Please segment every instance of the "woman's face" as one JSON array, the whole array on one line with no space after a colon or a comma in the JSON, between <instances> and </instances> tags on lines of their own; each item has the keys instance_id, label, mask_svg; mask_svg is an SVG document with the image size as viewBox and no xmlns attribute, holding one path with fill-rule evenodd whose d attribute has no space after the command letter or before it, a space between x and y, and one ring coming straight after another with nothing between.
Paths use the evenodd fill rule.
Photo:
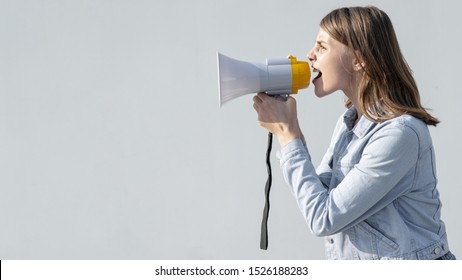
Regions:
<instances>
[{"instance_id":1,"label":"woman's face","mask_svg":"<svg viewBox=\"0 0 462 280\"><path fill-rule=\"evenodd\" d=\"M308 52L307 57L312 63L313 72L317 74L317 75L312 82L315 88L315 92L316 96L321 97L328 95L338 90L342 90L349 98L353 98L349 95L355 94L357 89L356 78L357 71L354 70L356 66L356 60L353 51L343 44L333 38L321 28L318 33L314 47Z\"/></svg>"}]
</instances>

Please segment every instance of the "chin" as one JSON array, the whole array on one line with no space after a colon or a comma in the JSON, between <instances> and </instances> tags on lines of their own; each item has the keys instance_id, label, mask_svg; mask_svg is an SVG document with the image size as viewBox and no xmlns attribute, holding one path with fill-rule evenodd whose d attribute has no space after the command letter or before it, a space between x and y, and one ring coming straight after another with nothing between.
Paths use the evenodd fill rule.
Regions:
<instances>
[{"instance_id":1,"label":"chin","mask_svg":"<svg viewBox=\"0 0 462 280\"><path fill-rule=\"evenodd\" d=\"M331 92L317 91L315 88L315 92L314 90L316 96L319 98L321 98L331 94Z\"/></svg>"}]
</instances>

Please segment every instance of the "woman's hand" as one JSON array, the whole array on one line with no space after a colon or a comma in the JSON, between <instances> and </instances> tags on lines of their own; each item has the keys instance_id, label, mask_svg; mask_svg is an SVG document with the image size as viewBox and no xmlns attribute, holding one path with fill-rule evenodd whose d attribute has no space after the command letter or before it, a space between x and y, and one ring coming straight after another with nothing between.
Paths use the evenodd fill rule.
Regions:
<instances>
[{"instance_id":1,"label":"woman's hand","mask_svg":"<svg viewBox=\"0 0 462 280\"><path fill-rule=\"evenodd\" d=\"M282 147L295 139L300 139L305 142L304 137L299 127L297 115L296 100L289 96L287 99L279 97L271 97L264 93L259 93L253 98L254 104L254 108L258 115L258 123L270 132L277 136L281 147Z\"/></svg>"}]
</instances>

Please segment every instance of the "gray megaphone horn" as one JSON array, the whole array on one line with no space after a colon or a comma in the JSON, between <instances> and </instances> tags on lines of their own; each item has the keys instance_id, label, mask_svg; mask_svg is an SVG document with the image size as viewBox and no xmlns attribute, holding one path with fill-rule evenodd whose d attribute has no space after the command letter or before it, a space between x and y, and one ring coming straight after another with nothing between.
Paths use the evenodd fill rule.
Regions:
<instances>
[{"instance_id":1,"label":"gray megaphone horn","mask_svg":"<svg viewBox=\"0 0 462 280\"><path fill-rule=\"evenodd\" d=\"M298 61L295 57L291 56L281 59L267 59L265 64L261 63L252 63L234 59L217 52L218 73L219 87L219 103L220 107L227 102L243 95L260 92L264 92L270 95L285 95L298 93L298 90L308 87L311 75L311 73L308 62Z\"/></svg>"}]
</instances>

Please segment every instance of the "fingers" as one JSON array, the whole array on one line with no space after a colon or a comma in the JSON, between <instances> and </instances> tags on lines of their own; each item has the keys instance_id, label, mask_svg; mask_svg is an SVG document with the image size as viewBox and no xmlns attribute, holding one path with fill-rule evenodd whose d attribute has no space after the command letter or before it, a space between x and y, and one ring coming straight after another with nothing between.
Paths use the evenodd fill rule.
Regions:
<instances>
[{"instance_id":1,"label":"fingers","mask_svg":"<svg viewBox=\"0 0 462 280\"><path fill-rule=\"evenodd\" d=\"M254 104L253 105L254 108L259 114L260 110L259 110L262 106L263 102L267 100L268 96L264 93L259 93L253 97Z\"/></svg>"},{"instance_id":2,"label":"fingers","mask_svg":"<svg viewBox=\"0 0 462 280\"><path fill-rule=\"evenodd\" d=\"M258 103L259 104L265 101L269 96L265 93L257 93L257 95L255 95L253 99L254 103Z\"/></svg>"},{"instance_id":3,"label":"fingers","mask_svg":"<svg viewBox=\"0 0 462 280\"><path fill-rule=\"evenodd\" d=\"M258 111L259 108L273 108L273 110L277 107L287 107L292 108L296 107L296 101L293 97L289 96L277 96L279 95L272 96L268 95L265 93L259 93L253 97L253 101L254 103L253 105L254 109Z\"/></svg>"},{"instance_id":4,"label":"fingers","mask_svg":"<svg viewBox=\"0 0 462 280\"><path fill-rule=\"evenodd\" d=\"M253 99L254 104L259 104L263 102L263 101L259 95L258 97L258 94L254 96Z\"/></svg>"},{"instance_id":5,"label":"fingers","mask_svg":"<svg viewBox=\"0 0 462 280\"><path fill-rule=\"evenodd\" d=\"M281 101L286 101L288 97L284 95L269 95L265 93L257 93L257 95L255 95L253 99L254 103L261 103L267 101L272 101L276 100Z\"/></svg>"}]
</instances>

